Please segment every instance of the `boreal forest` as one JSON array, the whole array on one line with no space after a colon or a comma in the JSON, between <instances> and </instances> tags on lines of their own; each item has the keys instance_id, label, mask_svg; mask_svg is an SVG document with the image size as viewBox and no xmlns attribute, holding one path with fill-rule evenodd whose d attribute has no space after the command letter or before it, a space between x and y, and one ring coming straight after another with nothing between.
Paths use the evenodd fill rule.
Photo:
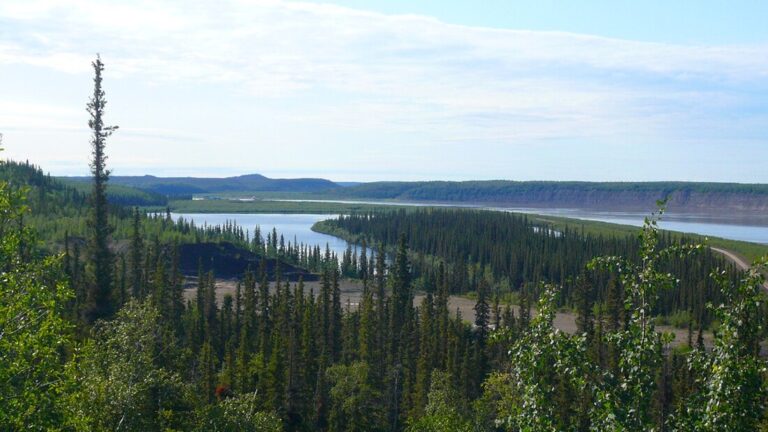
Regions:
<instances>
[{"instance_id":1,"label":"boreal forest","mask_svg":"<svg viewBox=\"0 0 768 432\"><path fill-rule=\"evenodd\" d=\"M665 202L649 208L646 224L631 234L587 232L576 227L555 228L524 215L495 211L447 208L377 208L335 216L316 224L315 229L347 240L351 246L341 255L319 245L302 244L268 227L245 227L237 224L201 225L156 209L167 203L161 187L152 192L111 184L108 167L109 138L120 130L105 123L104 64L97 58L88 109L91 145L90 178L67 183L52 177L32 163L3 160L0 169L0 430L124 431L768 431L765 343L767 310L763 285L768 256L744 271L693 237L659 230ZM359 302L341 301L344 282L359 287ZM217 290L223 278L234 282L232 291Z\"/></svg>"}]
</instances>

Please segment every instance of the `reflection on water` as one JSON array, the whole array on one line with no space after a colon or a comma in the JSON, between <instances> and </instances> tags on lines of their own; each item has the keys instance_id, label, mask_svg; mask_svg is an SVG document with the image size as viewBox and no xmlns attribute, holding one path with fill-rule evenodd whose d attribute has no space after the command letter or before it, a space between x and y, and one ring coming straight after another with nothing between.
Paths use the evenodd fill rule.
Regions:
<instances>
[{"instance_id":1,"label":"reflection on water","mask_svg":"<svg viewBox=\"0 0 768 432\"><path fill-rule=\"evenodd\" d=\"M268 232L274 227L279 235L283 235L286 244L289 242L314 246L319 245L324 250L326 243L332 252L336 253L340 258L349 243L336 237L312 231L311 227L316 222L336 217L338 215L320 214L229 214L173 213L172 217L176 220L179 216L192 221L198 226L206 225L222 225L228 221L235 222L252 234L256 226L260 227L262 236L266 238Z\"/></svg>"}]
</instances>

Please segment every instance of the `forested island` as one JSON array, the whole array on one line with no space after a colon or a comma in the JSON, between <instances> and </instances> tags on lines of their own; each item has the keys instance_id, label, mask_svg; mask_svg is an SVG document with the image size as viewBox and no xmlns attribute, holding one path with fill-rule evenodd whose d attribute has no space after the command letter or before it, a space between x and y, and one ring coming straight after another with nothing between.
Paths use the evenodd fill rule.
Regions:
<instances>
[{"instance_id":1,"label":"forested island","mask_svg":"<svg viewBox=\"0 0 768 432\"><path fill-rule=\"evenodd\" d=\"M631 234L588 232L575 227L554 228L523 215L465 209L366 209L319 222L317 229L358 244L339 257L323 246L297 243L266 227L200 226L166 212L145 210L165 201L169 189L139 190L127 185L114 186L106 166L107 140L118 129L104 124L103 62L94 60L94 87L88 106L92 151L89 187L52 178L30 163L0 163L0 424L4 430L257 431L647 431L742 431L768 429L765 343L767 307L763 285L768 257L763 257L745 272L691 237L662 233L656 225L668 203L661 201L642 228ZM477 185L353 186L332 188L336 194L394 199L493 200L519 193L571 196L579 193L621 193L626 186L502 184ZM764 205L765 187L711 185L690 187L692 194L750 195L750 208ZM341 282L359 285L360 303L341 303ZM657 324L673 318L686 332L685 340L675 340ZM559 311L574 315L576 327L568 332L553 325ZM448 306L455 297L473 301L471 318ZM674 196L666 186L635 187L640 194ZM219 297L217 287L222 277L235 281L235 291Z\"/></svg>"}]
</instances>

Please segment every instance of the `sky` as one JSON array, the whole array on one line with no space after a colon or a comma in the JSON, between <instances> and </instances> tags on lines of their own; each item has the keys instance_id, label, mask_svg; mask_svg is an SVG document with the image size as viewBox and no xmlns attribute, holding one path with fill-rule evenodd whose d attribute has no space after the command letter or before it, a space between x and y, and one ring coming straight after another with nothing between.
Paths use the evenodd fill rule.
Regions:
<instances>
[{"instance_id":1,"label":"sky","mask_svg":"<svg viewBox=\"0 0 768 432\"><path fill-rule=\"evenodd\" d=\"M309 1L267 0L176 1L44 0L0 0L0 131L3 135L4 158L30 160L55 175L86 175L90 150L86 105L93 84L91 62L99 52L105 64L104 85L108 102L106 121L121 128L107 141L108 165L114 175L203 176L218 177L254 173L280 178L319 177L340 181L509 179L517 180L649 181L666 180L768 183L768 2L760 0L530 1L365 0Z\"/></svg>"}]
</instances>

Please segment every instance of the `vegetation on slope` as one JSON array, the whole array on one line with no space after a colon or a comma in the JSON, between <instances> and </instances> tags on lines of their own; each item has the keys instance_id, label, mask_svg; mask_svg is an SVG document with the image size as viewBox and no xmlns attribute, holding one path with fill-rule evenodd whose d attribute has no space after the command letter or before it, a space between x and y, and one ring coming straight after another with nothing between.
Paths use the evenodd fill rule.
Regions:
<instances>
[{"instance_id":1,"label":"vegetation on slope","mask_svg":"<svg viewBox=\"0 0 768 432\"><path fill-rule=\"evenodd\" d=\"M341 187L330 180L310 178L288 179L273 179L257 174L251 174L233 177L221 178L172 177L138 176L115 176L111 178L112 184L132 187L156 193L165 196L190 196L195 194L214 193L246 192L321 192ZM89 182L89 177L71 177L67 179L72 181Z\"/></svg>"},{"instance_id":2,"label":"vegetation on slope","mask_svg":"<svg viewBox=\"0 0 768 432\"><path fill-rule=\"evenodd\" d=\"M768 206L768 185L757 184L665 182L646 182L632 183L610 182L563 182L541 181L518 182L497 180L493 181L475 181L453 182L438 181L422 182L374 182L330 191L327 195L340 198L403 200L401 201L484 203L529 206L567 206L581 208L631 208L640 209L659 199L669 198L676 211L688 211L700 209L733 209L743 211L764 211Z\"/></svg>"},{"instance_id":3,"label":"vegetation on slope","mask_svg":"<svg viewBox=\"0 0 768 432\"><path fill-rule=\"evenodd\" d=\"M266 200L245 201L216 199L207 199L203 200L174 200L169 203L169 207L173 212L184 213L301 213L334 214L360 212L365 212L392 206L358 203L338 203L323 201L296 201ZM398 208L407 206L393 206Z\"/></svg>"},{"instance_id":4,"label":"vegetation on slope","mask_svg":"<svg viewBox=\"0 0 768 432\"><path fill-rule=\"evenodd\" d=\"M488 181L463 181L459 182L441 181L407 182L379 182L365 183L333 191L333 194L341 196L354 196L362 198L397 199L415 199L457 201L488 201L490 197L509 195L520 193L543 193L555 195L566 193L598 191L613 192L648 192L669 195L676 192L719 193L741 193L762 196L768 195L768 185L762 184L689 182L586 182L564 181L524 181L490 180Z\"/></svg>"},{"instance_id":5,"label":"vegetation on slope","mask_svg":"<svg viewBox=\"0 0 768 432\"><path fill-rule=\"evenodd\" d=\"M0 422L6 429L101 431L121 430L342 431L543 431L562 430L635 431L658 430L687 431L759 430L768 427L765 359L759 355L766 313L761 287L768 257L738 280L720 269L712 273L720 300L706 309L719 323L712 350L706 349L700 332L674 351L667 348L669 337L655 333L651 312L669 300L665 296L701 273L676 264L705 252L700 245L672 241L659 233L655 220L649 219L635 243L614 239L596 239L565 230L559 236L518 216L511 218L489 213L420 211L366 216L374 222L363 235L393 244L391 263L381 253L337 259L327 251L320 259L321 277L319 293L306 293L302 281L292 284L280 276L271 290L264 259L255 271L247 271L234 293L217 302L214 273L199 271L194 301L184 302L177 247L144 235L144 225L169 226L182 235L203 235L208 231L132 212L129 254L114 262L113 281L100 287L110 295L93 297L86 294L94 286L96 253L78 257L75 247L53 256L40 249L24 198L26 189L0 182L0 401ZM498 275L513 269L495 255L532 251L521 262L532 278L573 264L555 257L562 251L582 268L574 287L578 332L570 336L552 326L559 288L545 284L520 293L525 305L516 312L499 302ZM447 267L458 259L477 264L475 318L472 326L448 309L449 292L457 290ZM359 307L340 304L339 272L352 272L363 281L364 291ZM308 254L306 249L285 247L274 232L252 246L287 259ZM417 249L453 261L429 266L411 260L406 235ZM109 230L114 219L95 218L84 230L89 239ZM626 253L592 258L582 266L584 255L573 248ZM243 229L229 225L210 231L243 239ZM337 221L362 226L370 222L359 216ZM421 305L413 307L416 287L426 292ZM531 314L532 291L539 293L537 315ZM91 323L92 300L104 314ZM95 187L91 203L96 202L105 190ZM75 205L60 209L63 213L80 211ZM458 225L472 234L461 238ZM694 260L692 266L714 264Z\"/></svg>"}]
</instances>

